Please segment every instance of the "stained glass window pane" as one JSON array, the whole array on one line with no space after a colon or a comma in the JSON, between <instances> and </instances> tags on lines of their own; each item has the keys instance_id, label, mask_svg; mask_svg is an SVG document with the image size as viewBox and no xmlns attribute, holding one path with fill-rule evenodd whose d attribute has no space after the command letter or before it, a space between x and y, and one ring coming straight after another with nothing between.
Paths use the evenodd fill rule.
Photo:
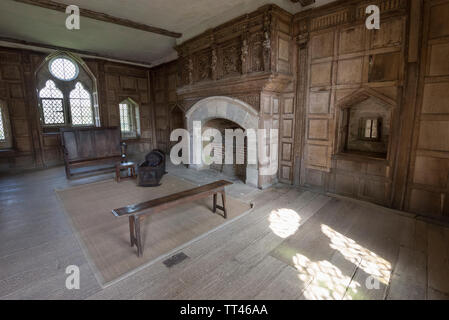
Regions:
<instances>
[{"instance_id":1,"label":"stained glass window pane","mask_svg":"<svg viewBox=\"0 0 449 320\"><path fill-rule=\"evenodd\" d=\"M72 125L93 125L93 115L91 99L90 93L86 90L85 90L80 82L75 84L75 89L70 92L70 105L72 120Z\"/></svg>"},{"instance_id":2,"label":"stained glass window pane","mask_svg":"<svg viewBox=\"0 0 449 320\"><path fill-rule=\"evenodd\" d=\"M50 64L50 71L52 75L61 80L68 81L75 79L78 75L78 69L77 65L70 60L66 58L55 58L57 59L52 60Z\"/></svg>"},{"instance_id":3,"label":"stained glass window pane","mask_svg":"<svg viewBox=\"0 0 449 320\"><path fill-rule=\"evenodd\" d=\"M6 137L3 121L3 117L2 110L0 107L0 140L5 140L6 138Z\"/></svg>"},{"instance_id":4,"label":"stained glass window pane","mask_svg":"<svg viewBox=\"0 0 449 320\"><path fill-rule=\"evenodd\" d=\"M41 98L42 108L44 120L44 124L50 124L48 125L57 124L64 124L63 99L63 95L61 91L56 87L54 81L48 80L45 87L39 92L39 97Z\"/></svg>"}]
</instances>

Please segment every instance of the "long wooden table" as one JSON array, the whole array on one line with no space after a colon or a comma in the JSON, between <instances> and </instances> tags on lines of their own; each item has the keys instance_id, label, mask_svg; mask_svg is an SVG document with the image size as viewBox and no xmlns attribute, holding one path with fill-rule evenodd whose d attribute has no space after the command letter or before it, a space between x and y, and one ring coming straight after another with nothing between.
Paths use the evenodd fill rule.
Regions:
<instances>
[{"instance_id":1,"label":"long wooden table","mask_svg":"<svg viewBox=\"0 0 449 320\"><path fill-rule=\"evenodd\" d=\"M142 257L143 250L140 227L142 221L146 215L153 214L179 205L207 197L213 194L213 212L215 213L217 208L223 211L223 217L227 219L226 202L226 198L225 187L232 184L232 182L221 180L198 187L148 201L112 210L113 215L117 217L129 216L129 225L131 246L132 248L135 244L137 248L137 255ZM222 198L222 206L217 204L217 194L220 193Z\"/></svg>"}]
</instances>

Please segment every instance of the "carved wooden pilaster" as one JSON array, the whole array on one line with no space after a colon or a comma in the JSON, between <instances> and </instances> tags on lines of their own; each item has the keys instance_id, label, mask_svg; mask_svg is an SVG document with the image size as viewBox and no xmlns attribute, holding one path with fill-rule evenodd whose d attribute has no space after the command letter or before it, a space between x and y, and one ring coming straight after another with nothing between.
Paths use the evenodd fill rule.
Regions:
<instances>
[{"instance_id":1,"label":"carved wooden pilaster","mask_svg":"<svg viewBox=\"0 0 449 320\"><path fill-rule=\"evenodd\" d=\"M248 40L248 36L247 25L245 25L244 28L242 35L241 55L242 74L244 74L248 73L248 57L249 49Z\"/></svg>"},{"instance_id":2,"label":"carved wooden pilaster","mask_svg":"<svg viewBox=\"0 0 449 320\"><path fill-rule=\"evenodd\" d=\"M267 11L264 16L264 34L263 49L264 71L270 71L271 63L271 16L270 12Z\"/></svg>"},{"instance_id":3,"label":"carved wooden pilaster","mask_svg":"<svg viewBox=\"0 0 449 320\"><path fill-rule=\"evenodd\" d=\"M193 85L193 72L194 70L193 61L192 57L189 57L187 62L188 78L189 85Z\"/></svg>"},{"instance_id":4,"label":"carved wooden pilaster","mask_svg":"<svg viewBox=\"0 0 449 320\"><path fill-rule=\"evenodd\" d=\"M217 75L217 49L215 45L212 47L211 54L211 74L212 80L217 80L218 76Z\"/></svg>"}]
</instances>

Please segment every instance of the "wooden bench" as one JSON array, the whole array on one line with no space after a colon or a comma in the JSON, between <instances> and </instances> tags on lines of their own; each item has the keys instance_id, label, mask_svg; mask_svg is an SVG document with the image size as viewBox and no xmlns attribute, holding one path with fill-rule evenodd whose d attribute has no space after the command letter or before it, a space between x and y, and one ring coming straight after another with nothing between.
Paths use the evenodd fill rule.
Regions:
<instances>
[{"instance_id":1,"label":"wooden bench","mask_svg":"<svg viewBox=\"0 0 449 320\"><path fill-rule=\"evenodd\" d=\"M64 156L64 160L67 178L70 179L75 175L72 170L77 168L92 167L93 169L82 173L83 175L88 173L115 169L115 164L126 160L126 155L123 154L120 131L119 127L73 127L69 128L60 128L61 142ZM97 168L105 165L110 165L106 168L103 167Z\"/></svg>"},{"instance_id":2,"label":"wooden bench","mask_svg":"<svg viewBox=\"0 0 449 320\"><path fill-rule=\"evenodd\" d=\"M231 185L232 182L221 180L212 183L159 198L144 202L112 210L112 213L117 217L129 216L129 225L131 246L132 248L135 244L137 248L137 255L142 257L143 251L140 227L142 221L146 215L153 214L177 206L213 195L213 212L215 213L217 208L223 211L223 217L227 219L225 186ZM217 205L217 194L220 193L222 197L222 206Z\"/></svg>"}]
</instances>

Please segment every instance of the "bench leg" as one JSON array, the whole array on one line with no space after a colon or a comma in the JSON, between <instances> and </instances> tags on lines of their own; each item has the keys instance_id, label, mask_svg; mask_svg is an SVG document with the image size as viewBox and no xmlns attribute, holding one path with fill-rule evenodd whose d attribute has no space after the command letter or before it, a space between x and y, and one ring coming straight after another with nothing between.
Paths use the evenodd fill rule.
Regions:
<instances>
[{"instance_id":1,"label":"bench leg","mask_svg":"<svg viewBox=\"0 0 449 320\"><path fill-rule=\"evenodd\" d=\"M134 217L135 232L136 240L135 238L137 249L137 253L138 257L142 256L143 252L141 237L140 226L141 222L141 218L137 216Z\"/></svg>"},{"instance_id":2,"label":"bench leg","mask_svg":"<svg viewBox=\"0 0 449 320\"><path fill-rule=\"evenodd\" d=\"M133 247L135 243L135 231L134 218L133 216L129 216L129 221L130 237L130 241L131 247Z\"/></svg>"},{"instance_id":3,"label":"bench leg","mask_svg":"<svg viewBox=\"0 0 449 320\"><path fill-rule=\"evenodd\" d=\"M216 213L217 205L217 193L214 193L213 196L213 212Z\"/></svg>"},{"instance_id":4,"label":"bench leg","mask_svg":"<svg viewBox=\"0 0 449 320\"><path fill-rule=\"evenodd\" d=\"M226 202L226 195L224 190L222 193L222 202L223 206L224 218L227 219L227 215Z\"/></svg>"},{"instance_id":5,"label":"bench leg","mask_svg":"<svg viewBox=\"0 0 449 320\"><path fill-rule=\"evenodd\" d=\"M119 182L120 182L120 170L119 166L116 166L116 181Z\"/></svg>"}]
</instances>

